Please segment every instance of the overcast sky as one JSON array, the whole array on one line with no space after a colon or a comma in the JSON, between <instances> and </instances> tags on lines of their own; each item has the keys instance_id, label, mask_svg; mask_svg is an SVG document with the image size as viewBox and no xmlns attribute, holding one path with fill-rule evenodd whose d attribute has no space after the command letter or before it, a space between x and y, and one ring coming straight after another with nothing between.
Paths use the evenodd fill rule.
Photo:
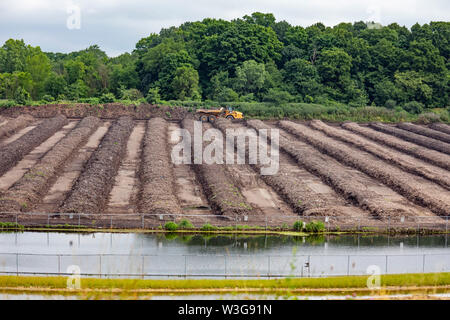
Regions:
<instances>
[{"instance_id":1,"label":"overcast sky","mask_svg":"<svg viewBox=\"0 0 450 320\"><path fill-rule=\"evenodd\" d=\"M316 0L228 0L224 1L202 0L185 1L181 0L27 0L0 0L0 41L2 45L8 38L24 39L26 43L41 47L43 51L66 52L81 50L93 44L97 44L112 57L133 50L136 42L151 33L157 33L164 27L177 26L186 21L197 21L209 17L231 20L256 11L273 13L278 21L285 20L294 25L308 26L317 22L321 22L330 27L340 22L369 21L379 22L384 25L394 22L410 27L417 22L423 24L432 21L450 21L450 0L404 0L400 1L390 0L347 0L343 1L331 0L320 1ZM80 18L78 21L76 8L80 8Z\"/></svg>"}]
</instances>

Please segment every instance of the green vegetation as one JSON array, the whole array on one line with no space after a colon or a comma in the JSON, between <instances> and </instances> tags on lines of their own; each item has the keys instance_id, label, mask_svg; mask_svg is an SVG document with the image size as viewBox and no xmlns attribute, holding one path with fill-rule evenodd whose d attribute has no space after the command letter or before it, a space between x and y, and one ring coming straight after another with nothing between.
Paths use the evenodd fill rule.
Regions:
<instances>
[{"instance_id":1,"label":"green vegetation","mask_svg":"<svg viewBox=\"0 0 450 320\"><path fill-rule=\"evenodd\" d=\"M0 230L24 230L24 226L14 222L0 222Z\"/></svg>"},{"instance_id":2,"label":"green vegetation","mask_svg":"<svg viewBox=\"0 0 450 320\"><path fill-rule=\"evenodd\" d=\"M277 21L272 14L257 12L231 21L207 18L202 21L187 22L177 27L165 28L138 41L134 50L114 58L108 57L97 45L72 53L44 53L40 48L28 45L22 40L8 39L0 49L0 107L10 107L17 104L39 105L44 103L83 102L95 105L118 101L130 105L144 103L178 105L189 107L231 105L250 117L308 119L370 121L449 121L449 66L450 48L448 37L450 30L450 22L431 22L423 25L415 24L409 29L395 23L385 26L361 22L342 23L330 28L319 22L306 28L291 25L285 21Z\"/></svg>"},{"instance_id":3,"label":"green vegetation","mask_svg":"<svg viewBox=\"0 0 450 320\"><path fill-rule=\"evenodd\" d=\"M168 231L175 231L177 230L179 226L174 222L168 221L170 222L168 222L164 225L164 229Z\"/></svg>"},{"instance_id":4,"label":"green vegetation","mask_svg":"<svg viewBox=\"0 0 450 320\"><path fill-rule=\"evenodd\" d=\"M214 226L208 223L207 223L203 225L200 230L203 231L213 231L217 230L217 227Z\"/></svg>"},{"instance_id":5,"label":"green vegetation","mask_svg":"<svg viewBox=\"0 0 450 320\"><path fill-rule=\"evenodd\" d=\"M195 228L193 224L187 219L183 219L183 221L182 219L178 225L179 228L182 229L193 229Z\"/></svg>"},{"instance_id":6,"label":"green vegetation","mask_svg":"<svg viewBox=\"0 0 450 320\"><path fill-rule=\"evenodd\" d=\"M82 290L67 290L67 277L44 277L0 276L0 293L17 288L14 292L19 293L35 292L53 294L83 294L83 290L88 289L91 294L96 290L104 290L97 293L102 294L111 294L113 289L116 294L130 292L138 295L140 289L142 294L149 294L153 289L160 293L187 293L192 292L210 294L221 292L249 292L272 293L289 291L300 294L304 292L310 294L314 292L321 294L333 293L334 294L346 294L350 292L383 294L399 292L423 292L422 287L430 287L428 292L448 292L448 286L450 282L450 273L432 273L428 274L409 274L381 275L381 289L367 289L367 276L357 276L314 278L289 278L269 280L211 280L207 279L197 280L150 280L128 279L103 279L85 278L81 279Z\"/></svg>"}]
</instances>

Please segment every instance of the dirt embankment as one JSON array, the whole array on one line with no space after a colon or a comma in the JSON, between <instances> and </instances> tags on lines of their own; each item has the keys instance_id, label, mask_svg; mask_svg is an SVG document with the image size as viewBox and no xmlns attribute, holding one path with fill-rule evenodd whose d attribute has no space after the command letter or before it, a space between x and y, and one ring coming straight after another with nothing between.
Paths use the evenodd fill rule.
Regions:
<instances>
[{"instance_id":1,"label":"dirt embankment","mask_svg":"<svg viewBox=\"0 0 450 320\"><path fill-rule=\"evenodd\" d=\"M363 172L389 186L416 204L426 207L438 215L449 215L450 211L450 199L448 191L428 182L422 178L409 174L378 159L369 154L362 152L355 152L355 149L328 137L319 131L313 130L305 126L288 121L280 121L280 126L311 144L317 148L322 152L328 154L342 162L350 166L357 168Z\"/></svg>"},{"instance_id":2,"label":"dirt embankment","mask_svg":"<svg viewBox=\"0 0 450 320\"><path fill-rule=\"evenodd\" d=\"M114 184L114 180L121 162L124 157L126 151L127 141L130 135L134 125L133 120L129 117L121 117L113 124L106 134L97 150L93 153L80 176L73 187L71 192L60 208L60 212L88 213L92 214L101 212L107 203L109 194Z\"/></svg>"},{"instance_id":3,"label":"dirt embankment","mask_svg":"<svg viewBox=\"0 0 450 320\"><path fill-rule=\"evenodd\" d=\"M34 121L33 117L29 115L21 115L16 118L11 120L10 120L5 124L1 126L0 127L0 139L7 137L11 135L24 128Z\"/></svg>"},{"instance_id":4,"label":"dirt embankment","mask_svg":"<svg viewBox=\"0 0 450 320\"><path fill-rule=\"evenodd\" d=\"M248 204L234 181L228 173L225 165L217 164L206 164L194 164L192 165L199 181L201 183L204 193L208 199L211 207L216 213L227 216L243 215L247 215L252 211L252 207ZM182 121L183 128L188 130L190 132L192 139L194 136L194 118L187 118ZM194 148L192 148L192 159L194 159Z\"/></svg>"},{"instance_id":5,"label":"dirt embankment","mask_svg":"<svg viewBox=\"0 0 450 320\"><path fill-rule=\"evenodd\" d=\"M445 153L450 155L450 144L444 143L444 142L427 137L408 131L391 126L380 123L371 123L370 126L376 130L381 131L406 140L425 147L431 149Z\"/></svg>"},{"instance_id":6,"label":"dirt embankment","mask_svg":"<svg viewBox=\"0 0 450 320\"><path fill-rule=\"evenodd\" d=\"M386 145L425 161L450 171L450 156L437 151L424 148L412 143L375 130L373 129L361 126L355 123L343 123L342 127L348 130L359 134L372 140Z\"/></svg>"},{"instance_id":7,"label":"dirt embankment","mask_svg":"<svg viewBox=\"0 0 450 320\"><path fill-rule=\"evenodd\" d=\"M440 123L434 123L430 125L431 128L438 131L443 132L450 135L450 126L446 124Z\"/></svg>"},{"instance_id":8,"label":"dirt embankment","mask_svg":"<svg viewBox=\"0 0 450 320\"><path fill-rule=\"evenodd\" d=\"M163 118L154 118L148 121L147 128L143 143L143 151L140 170L139 173L141 188L138 207L140 212L154 214L181 214L181 209L174 192L174 179L168 147L167 135L168 131L168 124Z\"/></svg>"},{"instance_id":9,"label":"dirt embankment","mask_svg":"<svg viewBox=\"0 0 450 320\"><path fill-rule=\"evenodd\" d=\"M383 160L388 162L410 173L417 174L450 190L450 173L442 168L436 167L417 159L387 147L383 147L364 138L340 128L329 126L319 120L314 120L310 122L310 126L325 133L329 136L350 144L360 149L368 152Z\"/></svg>"},{"instance_id":10,"label":"dirt embankment","mask_svg":"<svg viewBox=\"0 0 450 320\"><path fill-rule=\"evenodd\" d=\"M0 201L0 211L8 212L28 211L43 197L50 187L56 177L57 173L74 152L76 152L80 146L89 136L98 125L100 120L94 117L86 117L67 135L63 138L19 180L5 193Z\"/></svg>"},{"instance_id":11,"label":"dirt embankment","mask_svg":"<svg viewBox=\"0 0 450 320\"><path fill-rule=\"evenodd\" d=\"M59 114L64 115L69 118L83 118L89 116L93 116L108 119L116 119L123 116L129 116L137 120L147 120L153 117L161 117L167 120L172 120L181 121L189 113L187 108L183 107L179 107L159 106L147 104L142 104L138 106L132 105L126 105L118 103L112 103L97 106L88 104L53 104L38 106L19 106L3 110L2 115L10 117L15 117L22 114L28 114L38 118L46 118L53 117Z\"/></svg>"},{"instance_id":12,"label":"dirt embankment","mask_svg":"<svg viewBox=\"0 0 450 320\"><path fill-rule=\"evenodd\" d=\"M435 139L448 143L450 143L450 135L448 134L425 127L424 127L410 123L398 123L397 126L398 127L402 129L416 133L422 135Z\"/></svg>"},{"instance_id":13,"label":"dirt embankment","mask_svg":"<svg viewBox=\"0 0 450 320\"><path fill-rule=\"evenodd\" d=\"M60 115L53 118L46 119L38 126L25 134L18 139L1 148L0 153L0 176L2 175L10 169L27 154L37 146L39 145L68 123L66 117Z\"/></svg>"}]
</instances>

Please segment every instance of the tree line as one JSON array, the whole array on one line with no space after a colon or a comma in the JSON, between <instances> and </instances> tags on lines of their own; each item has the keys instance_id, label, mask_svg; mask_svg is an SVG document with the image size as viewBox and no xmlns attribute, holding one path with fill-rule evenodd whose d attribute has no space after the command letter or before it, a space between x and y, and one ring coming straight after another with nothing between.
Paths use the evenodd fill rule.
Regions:
<instances>
[{"instance_id":1,"label":"tree line","mask_svg":"<svg viewBox=\"0 0 450 320\"><path fill-rule=\"evenodd\" d=\"M57 100L112 102L116 99L129 100L145 99L151 103L158 103L164 100L237 102L302 103L329 105L340 103L353 107L372 105L393 109L398 108L417 114L428 108L446 108L449 104L449 84L450 22L432 22L423 25L415 24L409 29L394 23L387 26L367 22L342 23L330 28L319 22L308 27L294 26L285 21L276 21L274 14L257 12L231 21L210 18L195 22L187 22L178 27L167 28L138 41L133 52L110 58L96 44L84 50L66 54L43 52L40 48L28 45L22 40L9 39L0 49L0 99L13 100L17 103L25 103L31 100L49 102Z\"/></svg>"}]
</instances>

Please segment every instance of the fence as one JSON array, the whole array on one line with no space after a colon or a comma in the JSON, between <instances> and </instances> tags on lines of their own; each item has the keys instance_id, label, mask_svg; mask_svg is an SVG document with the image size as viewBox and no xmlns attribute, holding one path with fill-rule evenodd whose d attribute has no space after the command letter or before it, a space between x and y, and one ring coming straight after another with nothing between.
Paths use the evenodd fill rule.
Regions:
<instances>
[{"instance_id":1,"label":"fence","mask_svg":"<svg viewBox=\"0 0 450 320\"><path fill-rule=\"evenodd\" d=\"M372 219L366 219L355 217L309 216L249 215L228 216L199 214L162 214L128 213L106 214L64 213L34 213L0 212L0 222L10 222L27 226L62 226L60 225L94 228L132 228L149 229L161 227L169 221L179 222L184 219L188 219L194 227L199 228L206 223L210 223L216 226L227 227L232 227L236 229L255 228L267 229L272 228L290 229L295 221L301 220L307 223L311 221L322 221L327 230L384 231L390 231L394 228L407 229L418 232L429 229L438 230L448 232L449 224L449 217L426 216L391 217L384 220Z\"/></svg>"},{"instance_id":2,"label":"fence","mask_svg":"<svg viewBox=\"0 0 450 320\"><path fill-rule=\"evenodd\" d=\"M386 255L238 255L133 255L107 254L86 254L82 255L50 254L0 253L0 274L27 275L53 275L68 276L67 267L75 265L81 269L80 276L108 277L169 278L173 277L196 278L269 278L292 277L318 277L352 275L367 275L367 267L372 266L377 266L380 274L450 272L450 254Z\"/></svg>"}]
</instances>

